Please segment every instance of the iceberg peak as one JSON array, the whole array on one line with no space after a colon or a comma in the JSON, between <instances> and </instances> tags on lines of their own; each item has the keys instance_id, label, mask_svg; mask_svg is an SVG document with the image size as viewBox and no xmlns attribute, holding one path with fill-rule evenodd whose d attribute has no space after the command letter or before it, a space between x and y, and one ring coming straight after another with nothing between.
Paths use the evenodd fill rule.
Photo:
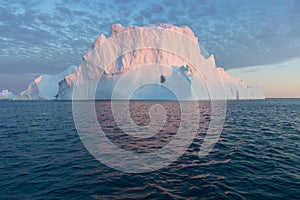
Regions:
<instances>
[{"instance_id":1,"label":"iceberg peak","mask_svg":"<svg viewBox=\"0 0 300 200\"><path fill-rule=\"evenodd\" d=\"M112 99L114 89L120 80L124 81L122 90L114 91L118 93L118 97L126 96L128 91L126 87L132 85L139 86L145 81L157 83L154 87L148 85L144 87L144 91L139 91L132 95L133 99L169 99L172 95L166 93L165 85L170 85L176 87L182 94L183 99L192 100L198 100L191 96L191 86L196 84L199 94L206 100L210 99L205 82L210 80L209 84L214 85L223 84L222 91L215 92L225 93L227 99L263 99L264 95L258 88L246 86L244 82L239 78L230 76L224 69L216 66L214 55L204 57L201 53L197 38L192 30L187 26L180 27L169 24L152 24L141 27L137 26L131 26L125 27L120 24L115 24L111 26L111 34L109 38L102 34L97 37L91 46L83 57L83 63L77 67L71 66L63 72L53 76L46 75L42 75L36 78L33 82L29 84L28 88L17 97L17 99L45 99L72 100L73 87L80 87L82 82L90 83L94 84L100 74L101 76L97 84L95 96L96 99ZM192 63L188 59L173 52L172 48L187 55L193 55L193 58L197 60L197 66ZM105 49L105 41L111 42L111 38L123 45ZM154 48L150 45L154 43L159 45L169 43L172 47L170 51L162 48ZM150 44L149 48L136 48L141 44ZM107 57L112 54L117 55L114 60L110 61ZM183 86L179 81L184 81L187 85ZM220 78L222 82L212 82ZM95 91L92 89L87 88L87 91ZM125 34L126 38L122 38ZM149 64L153 64L152 68ZM76 80L80 80L77 84ZM105 62L107 65L103 66ZM212 78L208 76L215 76Z\"/></svg>"}]
</instances>

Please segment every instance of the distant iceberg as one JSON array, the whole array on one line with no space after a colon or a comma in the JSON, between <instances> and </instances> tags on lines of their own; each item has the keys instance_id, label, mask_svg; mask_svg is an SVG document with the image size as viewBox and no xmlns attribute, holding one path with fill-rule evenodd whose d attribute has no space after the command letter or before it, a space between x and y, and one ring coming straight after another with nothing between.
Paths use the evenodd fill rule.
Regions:
<instances>
[{"instance_id":1,"label":"distant iceberg","mask_svg":"<svg viewBox=\"0 0 300 200\"><path fill-rule=\"evenodd\" d=\"M0 100L14 100L16 97L13 93L8 91L9 90L2 90L2 92L0 92Z\"/></svg>"},{"instance_id":2,"label":"distant iceberg","mask_svg":"<svg viewBox=\"0 0 300 200\"><path fill-rule=\"evenodd\" d=\"M55 100L57 96L59 88L59 84L58 83L62 80L68 75L75 72L78 68L75 66L71 66L64 71L58 74L51 76L53 75L41 75L33 80L28 86L27 89L20 93L16 98L18 100Z\"/></svg>"},{"instance_id":3,"label":"distant iceberg","mask_svg":"<svg viewBox=\"0 0 300 200\"><path fill-rule=\"evenodd\" d=\"M193 47L186 46L187 44L179 42L175 48L183 48L191 52L196 52L202 66L204 70L200 73L204 76L200 78L197 72L197 67L188 62L183 58L169 52L158 49L133 49L129 52L124 52L122 48L109 50L120 55L117 59L103 69L95 67L92 63L101 63L101 60L105 60L105 55L111 52L104 52L100 45L109 40L102 33L94 42L87 52L83 57L83 62L79 67L72 66L63 72L54 76L44 75L40 76L31 82L26 90L16 97L16 99L29 100L72 100L74 87L82 87L75 80L81 80L88 83L93 81L98 74L102 74L97 86L94 97L99 100L108 99L112 99L116 96L121 99L127 97L128 93L126 86L138 86L147 81L157 84L146 85L132 94L130 99L145 100L173 100L177 98L170 91L166 89L166 86L175 87L181 92L181 95L184 100L209 100L210 96L204 81L208 77L205 77L209 72L216 76L220 77L222 83L215 83L211 82L210 84L222 84L222 92L226 94L226 99L265 99L263 92L258 87L249 87L239 78L230 76L223 68L216 67L214 56L204 57L199 46ZM192 30L186 26L179 27L168 24L143 26L143 28L155 30L151 36L147 35L147 31L142 31L138 34L132 34L130 38L126 42L130 42L133 47L136 41L150 42L155 38L159 38L161 33L159 29L173 30L185 35L197 43L198 39L194 34ZM140 27L133 26L125 27L119 24L112 25L112 32L111 37L129 30L133 30ZM201 98L193 96L191 89L191 85L197 85L197 92L201 94ZM114 90L120 80L122 80L123 88L118 90ZM146 66L147 63L156 63L154 67ZM173 38L167 36L166 40L172 41ZM163 68L158 66L169 66ZM137 68L135 66L145 66ZM113 95L114 91L117 95Z\"/></svg>"}]
</instances>

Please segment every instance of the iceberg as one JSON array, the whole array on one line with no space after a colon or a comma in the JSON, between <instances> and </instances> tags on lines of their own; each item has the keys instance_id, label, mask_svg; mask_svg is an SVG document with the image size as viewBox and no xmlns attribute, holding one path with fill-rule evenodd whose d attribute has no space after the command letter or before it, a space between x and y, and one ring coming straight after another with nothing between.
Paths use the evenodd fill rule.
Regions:
<instances>
[{"instance_id":1,"label":"iceberg","mask_svg":"<svg viewBox=\"0 0 300 200\"><path fill-rule=\"evenodd\" d=\"M75 72L78 68L75 66L71 66L64 71L58 74L54 75L41 75L36 78L28 85L27 89L20 93L16 98L18 100L55 100L59 89L59 87L58 83L62 80L68 75Z\"/></svg>"},{"instance_id":2,"label":"iceberg","mask_svg":"<svg viewBox=\"0 0 300 200\"><path fill-rule=\"evenodd\" d=\"M2 90L2 92L0 92L0 100L14 100L16 97L13 93L8 91L9 90Z\"/></svg>"},{"instance_id":3,"label":"iceberg","mask_svg":"<svg viewBox=\"0 0 300 200\"><path fill-rule=\"evenodd\" d=\"M100 99L98 100L110 99L157 100L175 100L179 98L168 88L175 88L180 92L180 100L211 100L211 92L215 92L214 96L223 93L226 99L265 99L264 94L259 88L247 86L243 81L236 77L232 77L222 68L217 67L215 63L214 55L206 56L202 55L203 51L198 44L198 39L190 28L186 26L179 27L168 24L150 25L142 27L132 26L124 27L120 24L112 24L111 36L108 38L103 34L96 38L93 44L83 57L83 63L79 66L77 71L69 75L59 83L59 91L57 97L60 100L72 100L72 91L76 88L97 84L97 86L85 88L81 93L95 93L91 95L84 95L84 99ZM145 48L141 49L137 48L139 42L150 44L156 39L165 37L161 42L178 40L180 42L174 42L178 46L173 46L174 49L183 49L189 55L195 53L201 67L201 74L196 72L200 70L184 58L169 51L157 48ZM162 35L161 30L170 30L182 34L198 45L189 45L179 38L174 38L174 35ZM111 42L109 38L116 38L122 42L121 46L117 48L116 47L104 49L106 45L105 42ZM103 64L109 55L114 53L120 55L107 66L99 67L99 65ZM193 96L191 89L193 85L197 90L198 96ZM210 92L207 87L207 83L211 85ZM127 37L121 33L129 32ZM129 46L129 50L126 50L126 45ZM220 83L223 91L220 90ZM74 99L81 99L78 96ZM222 81L213 81L218 79ZM135 91L133 88L139 88Z\"/></svg>"},{"instance_id":4,"label":"iceberg","mask_svg":"<svg viewBox=\"0 0 300 200\"><path fill-rule=\"evenodd\" d=\"M197 38L189 27L185 26L180 27L169 24L148 25L143 27L133 26L124 27L120 24L113 24L111 30L111 34L108 38L102 34L95 39L94 42L83 57L83 63L77 67L72 66L63 72L53 76L47 75L42 75L33 80L29 85L27 89L17 96L16 99L29 100L56 100L89 99L106 100L115 99L152 100L211 100L213 96L222 99L224 95L226 99L265 99L264 94L259 88L247 86L242 80L237 77L232 77L222 68L216 66L214 55L208 55L200 46ZM150 48L153 43L161 46L169 42L171 47L171 51L160 48ZM192 63L185 57L172 52L173 49L197 60L197 64ZM83 98L74 95L74 90L78 91L79 87ZM108 46L107 43L121 42L119 46ZM137 48L141 43L149 45L149 48ZM117 56L114 60L109 60L112 54ZM104 63L109 63L104 66ZM176 37L180 34L179 38Z\"/></svg>"}]
</instances>

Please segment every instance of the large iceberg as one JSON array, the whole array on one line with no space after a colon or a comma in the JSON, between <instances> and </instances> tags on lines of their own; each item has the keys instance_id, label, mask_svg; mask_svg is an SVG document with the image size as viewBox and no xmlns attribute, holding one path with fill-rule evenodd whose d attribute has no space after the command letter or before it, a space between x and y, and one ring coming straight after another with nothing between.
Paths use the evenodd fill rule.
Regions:
<instances>
[{"instance_id":1,"label":"large iceberg","mask_svg":"<svg viewBox=\"0 0 300 200\"><path fill-rule=\"evenodd\" d=\"M93 97L97 99L121 99L125 98L146 100L161 99L172 100L178 98L168 88L176 88L180 93L181 99L186 100L193 100L197 99L206 100L211 99L211 92L223 94L226 99L264 99L264 94L259 88L246 86L244 82L237 77L233 77L226 73L223 68L217 68L215 62L213 55L206 57L201 54L201 50L198 44L198 39L194 34L192 30L186 26L180 27L167 24L138 27L134 26L124 27L118 23L112 26L111 36L107 39L103 34L98 37L83 58L84 60L75 73L71 74L59 83L60 86L57 99L72 99L72 92L75 88L86 87L81 92L86 93L91 92L95 95L83 95L85 100ZM196 54L201 66L201 70L200 75L197 71L197 67L184 58L164 49L154 48L138 48L138 43L151 44L158 38L165 38L162 42L169 41L174 42L174 35L163 35L162 30L170 30L178 32L187 37L193 42L197 42L196 46L190 46L179 38L175 43L174 49L183 49L188 55L192 54ZM110 38L120 39L122 44L118 47L112 46L109 49L105 43L111 42ZM107 66L101 66L110 54L115 54L120 55ZM191 89L193 85L197 88L199 96L193 97ZM211 81L216 79L207 76L217 76L222 81ZM88 87L96 82L97 86L90 87ZM139 89L132 92L132 87ZM121 33L129 32L127 36ZM155 84L143 84L151 82ZM210 84L210 88L207 88L207 84ZM73 94L73 98L79 97ZM129 45L129 50L125 48ZM153 66L148 66L150 62ZM219 91L221 87L223 91ZM215 85L221 85L217 87Z\"/></svg>"},{"instance_id":2,"label":"large iceberg","mask_svg":"<svg viewBox=\"0 0 300 200\"><path fill-rule=\"evenodd\" d=\"M167 24L153 25L142 27L133 26L125 27L119 24L116 24L112 26L111 36L108 38L103 34L96 38L93 44L83 57L83 63L77 67L72 67L57 75L53 76L44 75L37 78L28 86L28 89L21 93L17 98L20 99L54 99L61 100L82 99L121 99L156 100L172 100L176 99L189 100L210 100L212 96L229 99L264 99L264 94L259 88L246 86L243 81L236 77L232 77L221 68L216 67L214 56L203 55L203 51L198 44L198 39L194 34L192 30L186 26L180 27ZM159 48L137 48L142 43L150 46L156 42L160 47L167 42L172 46L170 51ZM172 52L173 49L197 60L197 64L192 63L185 57ZM121 42L121 46L108 46L107 43L114 43ZM108 58L111 54L118 55L115 59L110 62ZM177 38L178 33L185 37L185 39ZM78 95L79 89L83 96ZM190 45L193 43L197 45Z\"/></svg>"}]
</instances>

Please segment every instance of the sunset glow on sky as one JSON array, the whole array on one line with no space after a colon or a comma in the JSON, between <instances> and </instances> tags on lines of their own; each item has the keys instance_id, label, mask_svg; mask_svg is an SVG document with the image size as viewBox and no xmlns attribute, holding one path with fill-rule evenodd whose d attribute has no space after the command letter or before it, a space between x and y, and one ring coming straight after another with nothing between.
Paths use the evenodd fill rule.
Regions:
<instances>
[{"instance_id":1,"label":"sunset glow on sky","mask_svg":"<svg viewBox=\"0 0 300 200\"><path fill-rule=\"evenodd\" d=\"M261 1L257 0L252 1L240 0L217 1L199 0L161 0L139 1L131 0L99 1L79 1L64 0L42 1L35 0L21 1L0 1L0 91L7 88L17 94L25 89L31 80L41 74L55 74L60 72L72 65L81 65L82 57L98 35L103 33L109 36L110 25L121 22L124 26L135 25L142 26L147 24L168 23L178 26L188 25L199 39L199 43L210 53L215 55L217 65L224 68L234 75L238 76L249 84L260 87L268 97L300 97L299 91L300 45L300 1L294 0L265 0Z\"/></svg>"},{"instance_id":2,"label":"sunset glow on sky","mask_svg":"<svg viewBox=\"0 0 300 200\"><path fill-rule=\"evenodd\" d=\"M263 91L267 99L268 98L283 98L281 97L290 98L300 98L300 59L295 59L276 64L270 65L266 65L247 67L242 68L232 69L228 71L231 75L239 77L246 82L247 85L254 86L259 86Z\"/></svg>"}]
</instances>

